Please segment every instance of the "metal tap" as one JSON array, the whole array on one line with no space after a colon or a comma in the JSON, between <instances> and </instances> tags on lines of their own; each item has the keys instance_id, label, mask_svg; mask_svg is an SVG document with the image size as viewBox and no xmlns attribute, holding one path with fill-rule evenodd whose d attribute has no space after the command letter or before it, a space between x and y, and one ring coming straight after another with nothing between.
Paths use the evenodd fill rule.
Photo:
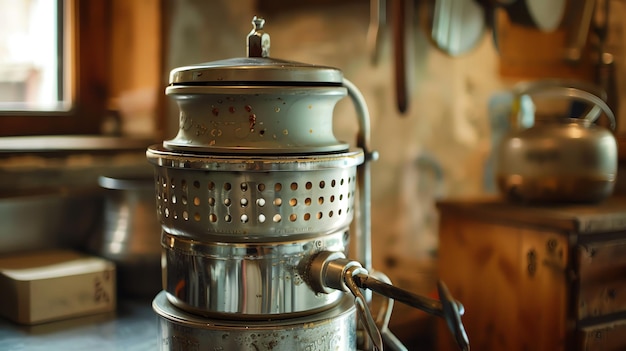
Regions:
<instances>
[{"instance_id":1,"label":"metal tap","mask_svg":"<svg viewBox=\"0 0 626 351\"><path fill-rule=\"evenodd\" d=\"M383 351L383 339L389 340L393 336L386 328L387 319L384 325L377 325L372 316L365 299L360 289L368 289L378 294L421 310L444 319L455 338L460 350L469 351L469 341L460 317L464 314L464 308L461 303L453 299L445 284L439 280L438 285L440 301L417 295L392 285L375 277L371 274L358 262L347 259L342 252L329 252L325 251L318 254L311 259L303 274L312 288L318 293L328 293L334 290L340 290L349 292L354 296L359 318L376 349Z\"/></svg>"}]
</instances>

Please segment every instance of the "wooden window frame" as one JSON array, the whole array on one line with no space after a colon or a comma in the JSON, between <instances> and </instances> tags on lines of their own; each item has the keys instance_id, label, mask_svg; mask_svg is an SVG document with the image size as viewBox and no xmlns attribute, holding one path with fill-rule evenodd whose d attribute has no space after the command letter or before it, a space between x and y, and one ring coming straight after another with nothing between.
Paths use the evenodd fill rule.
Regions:
<instances>
[{"instance_id":1,"label":"wooden window frame","mask_svg":"<svg viewBox=\"0 0 626 351\"><path fill-rule=\"evenodd\" d=\"M72 106L69 111L55 112L8 111L0 113L0 136L76 134L99 134L102 120L105 116L109 91L110 72L108 63L109 37L111 26L110 0L66 0L68 5L73 8L69 12L73 19L71 28L72 56L71 78L72 90Z\"/></svg>"}]
</instances>

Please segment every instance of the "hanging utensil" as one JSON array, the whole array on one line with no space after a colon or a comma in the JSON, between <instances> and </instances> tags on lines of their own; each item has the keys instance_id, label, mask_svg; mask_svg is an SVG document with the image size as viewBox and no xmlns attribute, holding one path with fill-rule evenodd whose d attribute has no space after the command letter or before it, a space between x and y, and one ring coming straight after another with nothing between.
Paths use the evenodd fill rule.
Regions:
<instances>
[{"instance_id":1,"label":"hanging utensil","mask_svg":"<svg viewBox=\"0 0 626 351\"><path fill-rule=\"evenodd\" d=\"M404 114L408 111L411 86L410 79L407 67L412 62L409 45L410 45L411 20L413 4L411 0L392 0L393 36L394 70L395 83L396 101L398 111Z\"/></svg>"},{"instance_id":2,"label":"hanging utensil","mask_svg":"<svg viewBox=\"0 0 626 351\"><path fill-rule=\"evenodd\" d=\"M379 61L383 44L382 44L387 28L387 21L386 0L370 0L370 21L367 36L367 44L372 64L377 65Z\"/></svg>"},{"instance_id":3,"label":"hanging utensil","mask_svg":"<svg viewBox=\"0 0 626 351\"><path fill-rule=\"evenodd\" d=\"M507 11L512 22L518 24L539 29L540 31L547 32L555 31L561 23L564 16L568 1L566 0L517 0L507 7Z\"/></svg>"},{"instance_id":4,"label":"hanging utensil","mask_svg":"<svg viewBox=\"0 0 626 351\"><path fill-rule=\"evenodd\" d=\"M619 115L619 97L617 91L617 83L615 77L615 64L613 55L606 50L609 28L610 0L596 0L595 9L591 26L598 39L597 56L597 60L595 70L595 81L607 94L606 102L612 110L615 115Z\"/></svg>"},{"instance_id":5,"label":"hanging utensil","mask_svg":"<svg viewBox=\"0 0 626 351\"><path fill-rule=\"evenodd\" d=\"M568 29L566 40L565 59L570 62L579 62L581 58L583 50L586 44L591 21L593 16L595 0L586 0L584 1L573 1L570 10L570 26Z\"/></svg>"},{"instance_id":6,"label":"hanging utensil","mask_svg":"<svg viewBox=\"0 0 626 351\"><path fill-rule=\"evenodd\" d=\"M433 45L443 52L451 56L458 56L467 53L477 46L485 31L486 26L485 16L485 12L480 4L473 0L431 0L423 2L420 8L420 21L427 37Z\"/></svg>"}]
</instances>

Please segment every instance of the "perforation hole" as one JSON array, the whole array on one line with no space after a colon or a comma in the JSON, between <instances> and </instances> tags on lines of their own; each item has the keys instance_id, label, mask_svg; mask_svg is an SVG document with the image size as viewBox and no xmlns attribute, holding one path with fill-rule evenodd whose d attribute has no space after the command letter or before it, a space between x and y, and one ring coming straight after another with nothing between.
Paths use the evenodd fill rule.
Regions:
<instances>
[{"instance_id":1,"label":"perforation hole","mask_svg":"<svg viewBox=\"0 0 626 351\"><path fill-rule=\"evenodd\" d=\"M232 216L230 215L225 215L224 220L226 221L224 222L231 223L232 221Z\"/></svg>"},{"instance_id":2,"label":"perforation hole","mask_svg":"<svg viewBox=\"0 0 626 351\"><path fill-rule=\"evenodd\" d=\"M187 205L188 203L187 197L186 196L182 196L181 199L181 201L183 205Z\"/></svg>"},{"instance_id":3,"label":"perforation hole","mask_svg":"<svg viewBox=\"0 0 626 351\"><path fill-rule=\"evenodd\" d=\"M324 198L323 197L319 197L318 200L318 202L321 206L324 202Z\"/></svg>"},{"instance_id":4,"label":"perforation hole","mask_svg":"<svg viewBox=\"0 0 626 351\"><path fill-rule=\"evenodd\" d=\"M198 197L194 197L193 202L193 203L195 206L199 206L201 201L200 202L200 198Z\"/></svg>"},{"instance_id":5,"label":"perforation hole","mask_svg":"<svg viewBox=\"0 0 626 351\"><path fill-rule=\"evenodd\" d=\"M171 198L171 202L174 204L177 203L177 199L175 194L172 194Z\"/></svg>"},{"instance_id":6,"label":"perforation hole","mask_svg":"<svg viewBox=\"0 0 626 351\"><path fill-rule=\"evenodd\" d=\"M187 184L186 180L183 179L181 182L182 189L185 193L187 190Z\"/></svg>"},{"instance_id":7,"label":"perforation hole","mask_svg":"<svg viewBox=\"0 0 626 351\"><path fill-rule=\"evenodd\" d=\"M273 219L273 222L277 223L281 222L282 218L280 214L275 214L272 219Z\"/></svg>"},{"instance_id":8,"label":"perforation hole","mask_svg":"<svg viewBox=\"0 0 626 351\"><path fill-rule=\"evenodd\" d=\"M325 187L325 181L320 181L319 185L320 189L324 189Z\"/></svg>"},{"instance_id":9,"label":"perforation hole","mask_svg":"<svg viewBox=\"0 0 626 351\"><path fill-rule=\"evenodd\" d=\"M332 195L330 197L330 202L334 202L335 201L335 197L336 196Z\"/></svg>"},{"instance_id":10,"label":"perforation hole","mask_svg":"<svg viewBox=\"0 0 626 351\"><path fill-rule=\"evenodd\" d=\"M265 206L266 201L265 200L264 198L260 198L256 200L256 202L257 206L261 207Z\"/></svg>"},{"instance_id":11,"label":"perforation hole","mask_svg":"<svg viewBox=\"0 0 626 351\"><path fill-rule=\"evenodd\" d=\"M242 198L241 197L240 202L241 207L247 207L248 203L248 200L246 198Z\"/></svg>"},{"instance_id":12,"label":"perforation hole","mask_svg":"<svg viewBox=\"0 0 626 351\"><path fill-rule=\"evenodd\" d=\"M208 201L209 206L214 206L215 204L215 198L211 197L210 198L209 196Z\"/></svg>"},{"instance_id":13,"label":"perforation hole","mask_svg":"<svg viewBox=\"0 0 626 351\"><path fill-rule=\"evenodd\" d=\"M298 184L296 182L292 182L290 186L291 190L296 191L298 188Z\"/></svg>"},{"instance_id":14,"label":"perforation hole","mask_svg":"<svg viewBox=\"0 0 626 351\"><path fill-rule=\"evenodd\" d=\"M201 216L200 214L196 212L195 214L194 212L194 219L197 223L198 222L201 220Z\"/></svg>"},{"instance_id":15,"label":"perforation hole","mask_svg":"<svg viewBox=\"0 0 626 351\"><path fill-rule=\"evenodd\" d=\"M306 182L305 187L308 191L309 190L312 188L312 183L310 182Z\"/></svg>"},{"instance_id":16,"label":"perforation hole","mask_svg":"<svg viewBox=\"0 0 626 351\"><path fill-rule=\"evenodd\" d=\"M257 185L257 186L258 191L262 191L261 192L265 190L265 184L261 183Z\"/></svg>"},{"instance_id":17,"label":"perforation hole","mask_svg":"<svg viewBox=\"0 0 626 351\"><path fill-rule=\"evenodd\" d=\"M290 207L291 206L293 207L297 205L297 199L293 198L289 200Z\"/></svg>"},{"instance_id":18,"label":"perforation hole","mask_svg":"<svg viewBox=\"0 0 626 351\"><path fill-rule=\"evenodd\" d=\"M246 214L242 214L240 218L240 221L243 223L247 223L249 219L247 215Z\"/></svg>"},{"instance_id":19,"label":"perforation hole","mask_svg":"<svg viewBox=\"0 0 626 351\"><path fill-rule=\"evenodd\" d=\"M311 198L306 198L304 202L306 206L310 206L312 202Z\"/></svg>"},{"instance_id":20,"label":"perforation hole","mask_svg":"<svg viewBox=\"0 0 626 351\"><path fill-rule=\"evenodd\" d=\"M305 213L303 217L305 221L309 221L311 216L310 213Z\"/></svg>"},{"instance_id":21,"label":"perforation hole","mask_svg":"<svg viewBox=\"0 0 626 351\"><path fill-rule=\"evenodd\" d=\"M217 222L217 215L213 213L212 212L209 216L209 221L213 223Z\"/></svg>"},{"instance_id":22,"label":"perforation hole","mask_svg":"<svg viewBox=\"0 0 626 351\"><path fill-rule=\"evenodd\" d=\"M232 187L232 185L231 184L227 182L228 183L224 183L223 187L225 191L230 191Z\"/></svg>"},{"instance_id":23,"label":"perforation hole","mask_svg":"<svg viewBox=\"0 0 626 351\"><path fill-rule=\"evenodd\" d=\"M291 222L295 222L297 219L297 215L295 214L291 214L289 217L289 219Z\"/></svg>"},{"instance_id":24,"label":"perforation hole","mask_svg":"<svg viewBox=\"0 0 626 351\"><path fill-rule=\"evenodd\" d=\"M336 185L336 180L333 179L331 182L331 187L335 187Z\"/></svg>"},{"instance_id":25,"label":"perforation hole","mask_svg":"<svg viewBox=\"0 0 626 351\"><path fill-rule=\"evenodd\" d=\"M265 215L263 214L259 214L258 219L258 220L260 223L264 223L266 219Z\"/></svg>"},{"instance_id":26,"label":"perforation hole","mask_svg":"<svg viewBox=\"0 0 626 351\"><path fill-rule=\"evenodd\" d=\"M329 217L333 217L334 213L332 210L331 210L328 215Z\"/></svg>"},{"instance_id":27,"label":"perforation hole","mask_svg":"<svg viewBox=\"0 0 626 351\"><path fill-rule=\"evenodd\" d=\"M229 198L225 198L224 201L224 205L228 207L229 206L231 205L231 199Z\"/></svg>"},{"instance_id":28,"label":"perforation hole","mask_svg":"<svg viewBox=\"0 0 626 351\"><path fill-rule=\"evenodd\" d=\"M195 188L199 189L200 187L200 182L196 180L196 181L193 182L193 184L194 188Z\"/></svg>"},{"instance_id":29,"label":"perforation hole","mask_svg":"<svg viewBox=\"0 0 626 351\"><path fill-rule=\"evenodd\" d=\"M323 217L323 213L322 212L318 212L316 216L316 217L318 220L322 218Z\"/></svg>"},{"instance_id":30,"label":"perforation hole","mask_svg":"<svg viewBox=\"0 0 626 351\"><path fill-rule=\"evenodd\" d=\"M215 186L214 182L210 181L209 181L207 186L208 190L214 190Z\"/></svg>"},{"instance_id":31,"label":"perforation hole","mask_svg":"<svg viewBox=\"0 0 626 351\"><path fill-rule=\"evenodd\" d=\"M281 191L282 189L282 184L280 183L276 183L274 186L274 190L277 191Z\"/></svg>"},{"instance_id":32,"label":"perforation hole","mask_svg":"<svg viewBox=\"0 0 626 351\"><path fill-rule=\"evenodd\" d=\"M187 221L189 219L189 215L187 211L183 211L182 216L185 221Z\"/></svg>"},{"instance_id":33,"label":"perforation hole","mask_svg":"<svg viewBox=\"0 0 626 351\"><path fill-rule=\"evenodd\" d=\"M240 186L242 192L244 192L248 190L248 184L246 183L241 183Z\"/></svg>"},{"instance_id":34,"label":"perforation hole","mask_svg":"<svg viewBox=\"0 0 626 351\"><path fill-rule=\"evenodd\" d=\"M281 206L282 204L282 199L280 198L275 198L273 202L274 205L277 206Z\"/></svg>"}]
</instances>

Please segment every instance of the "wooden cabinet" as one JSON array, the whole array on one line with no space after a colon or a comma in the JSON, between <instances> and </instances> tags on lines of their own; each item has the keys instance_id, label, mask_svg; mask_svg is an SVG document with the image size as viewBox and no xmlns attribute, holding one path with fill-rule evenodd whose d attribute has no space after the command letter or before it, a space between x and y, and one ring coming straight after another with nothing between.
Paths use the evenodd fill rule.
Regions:
<instances>
[{"instance_id":1,"label":"wooden cabinet","mask_svg":"<svg viewBox=\"0 0 626 351\"><path fill-rule=\"evenodd\" d=\"M615 198L597 205L547 206L540 207L511 204L498 199L446 201L438 204L440 216L439 276L448 286L453 296L462 302L466 311L463 319L473 350L604 350L626 350L626 199ZM438 350L458 350L443 323L438 323Z\"/></svg>"}]
</instances>

